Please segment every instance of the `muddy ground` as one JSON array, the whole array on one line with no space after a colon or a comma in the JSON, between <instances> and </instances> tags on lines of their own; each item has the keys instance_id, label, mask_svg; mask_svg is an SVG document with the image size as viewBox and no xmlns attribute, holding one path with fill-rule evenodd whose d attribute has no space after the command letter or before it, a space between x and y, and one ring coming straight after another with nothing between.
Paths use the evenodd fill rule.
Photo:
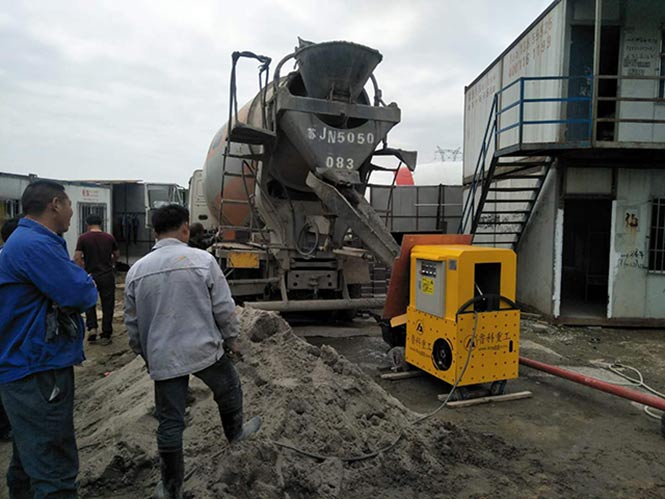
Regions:
<instances>
[{"instance_id":1,"label":"muddy ground","mask_svg":"<svg viewBox=\"0 0 665 499\"><path fill-rule=\"evenodd\" d=\"M445 384L427 376L393 382L382 380L379 374L389 366L378 330L370 321L357 320L352 324L297 323L292 330L275 316L243 315L245 329L255 333L244 341L246 357L238 366L243 380L247 415L262 414L266 423L259 437L232 449L224 441L215 408L205 385L192 381L193 400L185 433L186 497L340 497L654 497L665 497L665 440L659 435L659 422L644 415L641 406L522 367L519 380L509 382L508 391L532 390L532 399L460 409L445 409L431 419L418 423L419 416L438 408L437 394L449 391ZM152 385L140 361L128 350L119 301L116 308L116 336L112 346L87 345L87 361L77 369L76 423L81 462L81 497L148 498L159 476L154 430ZM615 379L611 374L595 369L592 362L600 359L638 366L649 384L665 390L665 348L662 331L552 327L532 317L522 322L522 354L535 359L571 367L590 369L589 374ZM404 436L393 449L376 458L353 463L338 459L366 454L391 444L399 433ZM283 442L329 458L319 461L277 445ZM12 445L0 443L0 467L6 468Z\"/></svg>"},{"instance_id":2,"label":"muddy ground","mask_svg":"<svg viewBox=\"0 0 665 499\"><path fill-rule=\"evenodd\" d=\"M468 429L496 436L525 452L533 459L534 467L525 472L536 476L557 481L565 491L560 497L665 497L665 440L659 433L660 422L644 415L643 406L525 367L520 367L520 378L509 382L506 392L533 391L533 398L512 402L446 410L439 418ZM624 382L621 378L596 366L595 361L619 362L639 368L648 384L662 392L665 388L665 332L651 329L635 330L557 327L532 319L523 319L521 330L521 354L530 358L568 368L611 382ZM379 332L368 323L366 331L358 331L361 337L348 330L341 337L330 328L314 327L316 336L309 338L314 344L330 344L353 362L358 362L366 373L373 373L376 382L410 408L419 412L428 412L439 405L435 395L448 392L448 385L429 376L397 381L383 381L376 374L377 369L385 368L387 361L376 353L385 351ZM549 496L536 488L523 490L519 497ZM295 328L300 333L310 335L310 327ZM494 493L488 497L505 497Z\"/></svg>"}]
</instances>

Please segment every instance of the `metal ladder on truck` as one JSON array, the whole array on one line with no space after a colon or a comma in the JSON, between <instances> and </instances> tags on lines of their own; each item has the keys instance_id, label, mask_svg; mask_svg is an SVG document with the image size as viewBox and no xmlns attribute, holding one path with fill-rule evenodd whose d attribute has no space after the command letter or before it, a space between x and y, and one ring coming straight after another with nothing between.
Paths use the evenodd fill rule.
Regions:
<instances>
[{"instance_id":1,"label":"metal ladder on truck","mask_svg":"<svg viewBox=\"0 0 665 499\"><path fill-rule=\"evenodd\" d=\"M260 91L265 100L265 90L267 86L270 58L249 52L233 52L232 57L232 65L230 89L230 98L227 137L223 156L222 177L220 188L220 198L219 219L220 229L224 232L231 232L234 240L239 232L247 232L250 239L254 232L260 233L264 243L268 243L269 239L265 233L264 224L258 212L255 202L256 197L255 193L257 178L257 169L256 162L263 160L263 153L255 154L249 146L264 146L274 140L276 134L266 128L265 102L264 100L263 128L257 128L239 121L238 112L236 77L236 69L239 59L246 58L258 60L261 64L259 68L259 75ZM224 204L233 205L247 205L249 213L249 225L238 226L224 216ZM224 194L227 183L234 180L240 179L246 197L238 199L227 198ZM229 171L226 164L229 158L242 160L241 172Z\"/></svg>"}]
</instances>

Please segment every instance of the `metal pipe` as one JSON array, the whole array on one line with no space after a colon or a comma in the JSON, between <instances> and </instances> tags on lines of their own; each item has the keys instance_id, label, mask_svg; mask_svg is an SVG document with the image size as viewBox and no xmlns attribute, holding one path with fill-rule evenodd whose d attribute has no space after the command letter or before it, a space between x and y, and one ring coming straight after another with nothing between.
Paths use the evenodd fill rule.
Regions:
<instances>
[{"instance_id":1,"label":"metal pipe","mask_svg":"<svg viewBox=\"0 0 665 499\"><path fill-rule=\"evenodd\" d=\"M350 299L306 300L276 301L258 302L244 302L246 307L271 311L284 312L301 312L324 311L340 310L361 309L373 309L382 308L385 303L385 297L381 298L362 298Z\"/></svg>"},{"instance_id":2,"label":"metal pipe","mask_svg":"<svg viewBox=\"0 0 665 499\"><path fill-rule=\"evenodd\" d=\"M665 411L665 399L661 398L624 387L605 382L595 378L570 371L559 367L522 357L521 356L519 359L520 364L578 383L582 384L601 391L643 404L660 410Z\"/></svg>"}]
</instances>

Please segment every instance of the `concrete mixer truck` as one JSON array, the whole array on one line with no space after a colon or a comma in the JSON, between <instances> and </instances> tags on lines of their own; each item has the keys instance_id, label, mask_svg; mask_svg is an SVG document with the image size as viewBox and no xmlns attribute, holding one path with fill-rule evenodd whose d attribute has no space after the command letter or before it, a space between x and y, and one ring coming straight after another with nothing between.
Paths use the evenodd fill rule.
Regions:
<instances>
[{"instance_id":1,"label":"concrete mixer truck","mask_svg":"<svg viewBox=\"0 0 665 499\"><path fill-rule=\"evenodd\" d=\"M235 299L247 305L284 312L325 310L340 311L381 307L382 299L373 297L361 298L361 286L370 281L369 264L373 258L391 265L400 248L363 196L370 173L379 168L372 160L377 156L393 156L396 169L403 164L414 170L417 153L388 147L387 134L400 120L400 110L395 103L385 104L373 73L383 56L370 47L343 41L311 43L300 40L299 46L276 65L273 76L269 77L270 58L248 52L234 52L232 62L229 120L213 137L199 182L194 176L192 185L199 186L207 204L208 214L198 212L194 220L217 232L217 242L211 248L225 273ZM258 59L260 88L255 98L238 111L236 92L236 67L243 58ZM283 76L282 70L288 62L295 63L295 70ZM192 192L189 199L197 199L197 192Z\"/></svg>"}]
</instances>

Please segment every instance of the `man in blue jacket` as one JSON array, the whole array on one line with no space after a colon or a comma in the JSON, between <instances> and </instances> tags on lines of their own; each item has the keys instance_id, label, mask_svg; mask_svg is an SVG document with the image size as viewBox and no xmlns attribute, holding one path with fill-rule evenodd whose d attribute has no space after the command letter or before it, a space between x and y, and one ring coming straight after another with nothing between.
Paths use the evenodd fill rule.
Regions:
<instances>
[{"instance_id":1,"label":"man in blue jacket","mask_svg":"<svg viewBox=\"0 0 665 499\"><path fill-rule=\"evenodd\" d=\"M80 313L96 304L97 292L92 277L70 260L62 234L68 230L72 213L71 203L62 185L52 181L38 180L27 187L22 196L23 218L0 254L0 395L14 432L13 455L6 475L10 498L77 498L78 457L73 424L74 381L73 365L83 362L83 324Z\"/></svg>"}]
</instances>

